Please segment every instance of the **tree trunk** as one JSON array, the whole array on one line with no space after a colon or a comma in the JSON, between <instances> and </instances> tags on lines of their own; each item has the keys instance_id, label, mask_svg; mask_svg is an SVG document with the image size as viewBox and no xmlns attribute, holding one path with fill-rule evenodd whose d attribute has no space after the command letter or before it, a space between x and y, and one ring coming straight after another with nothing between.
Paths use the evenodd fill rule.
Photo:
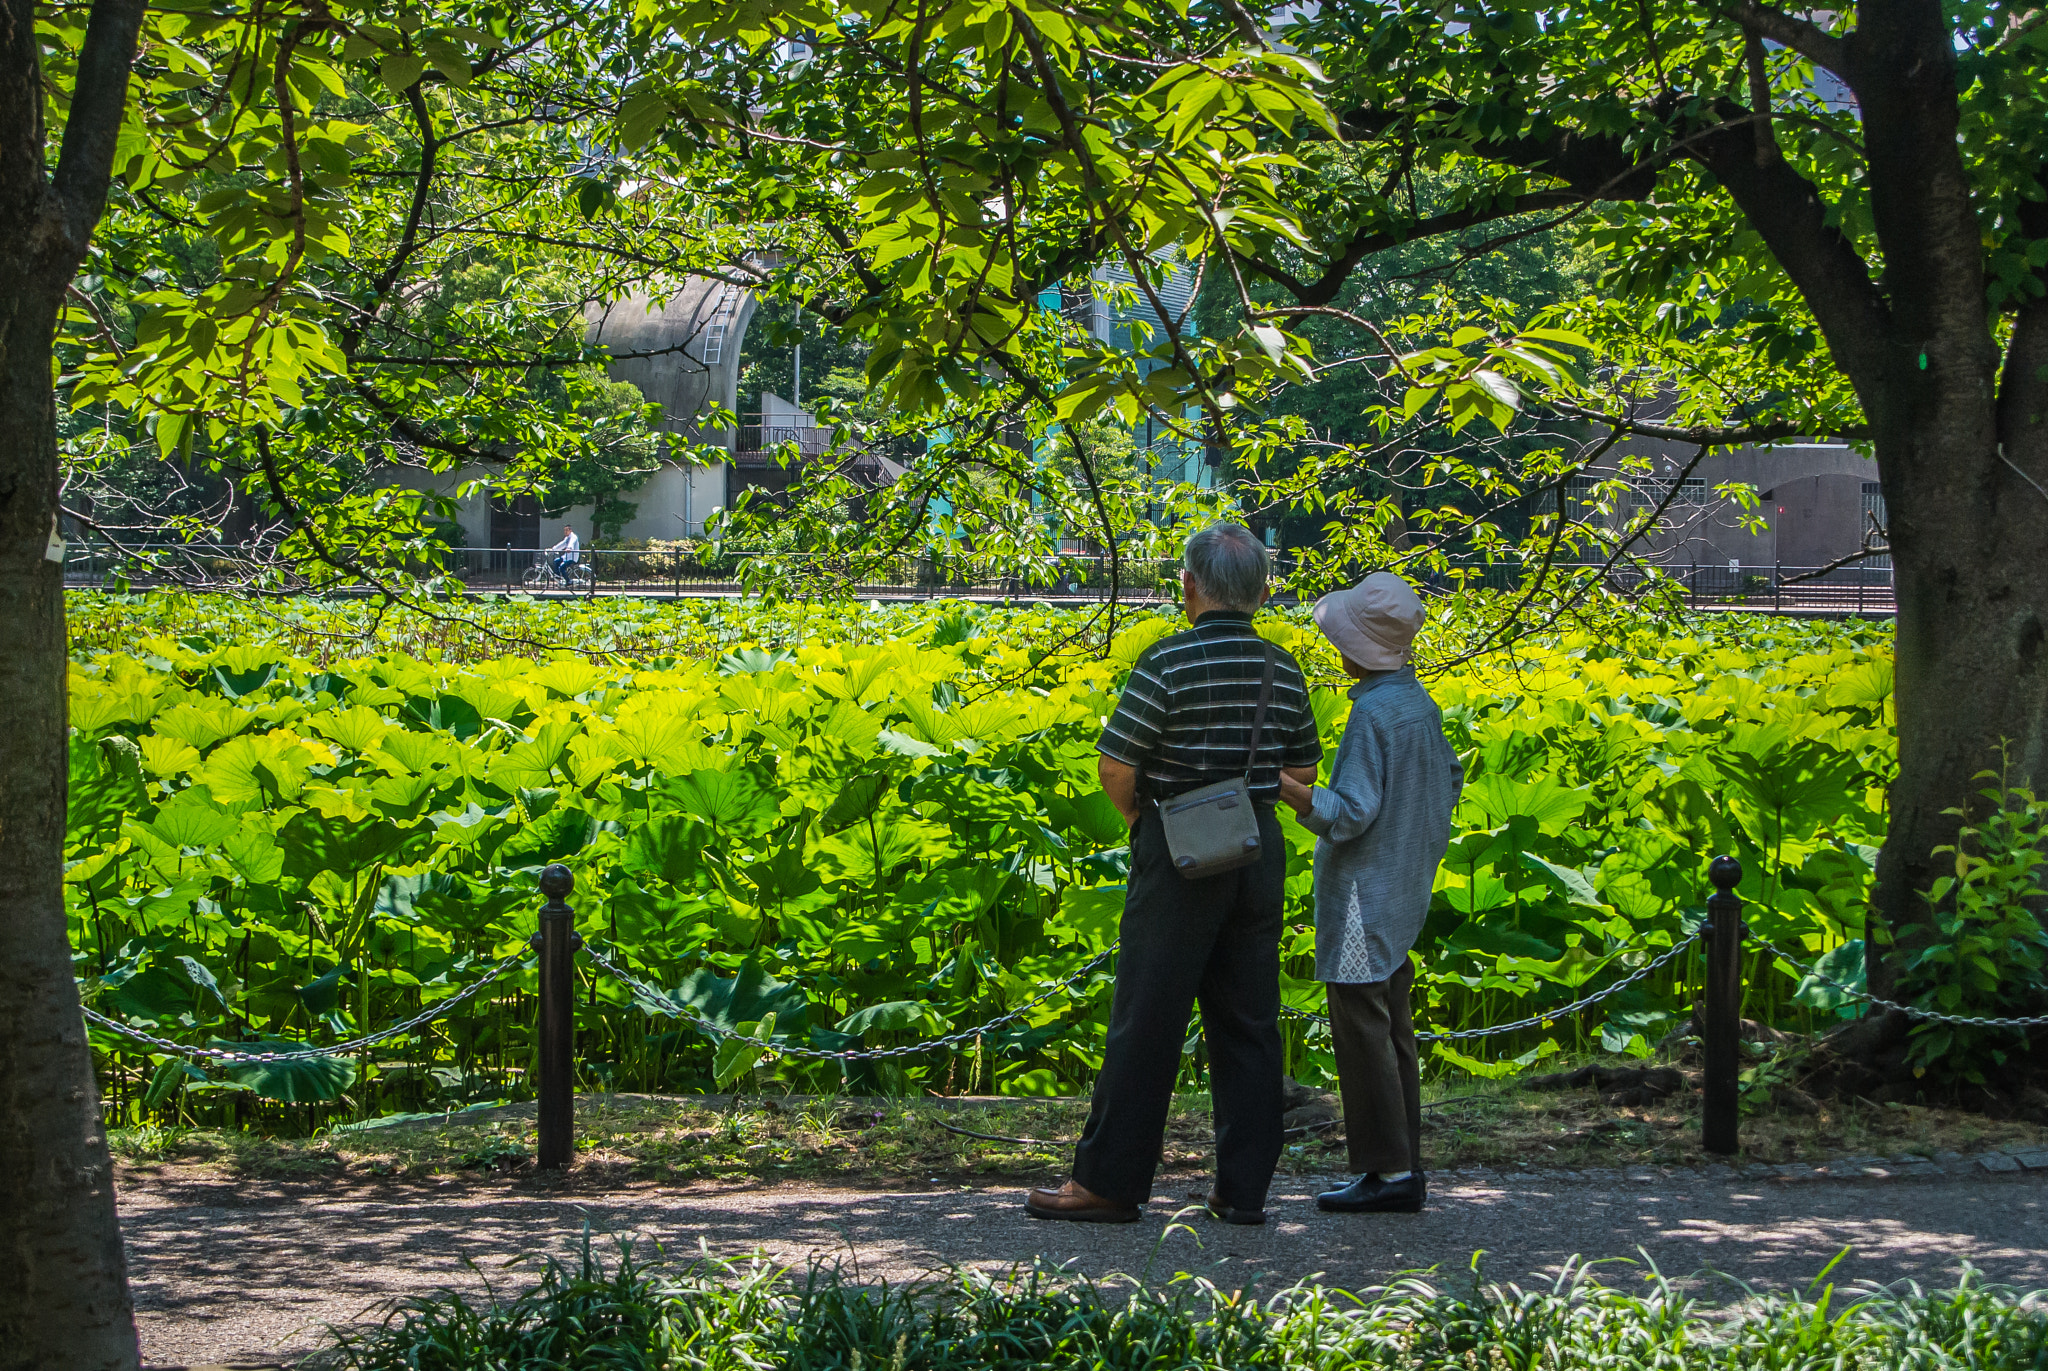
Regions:
<instances>
[{"instance_id":1,"label":"tree trunk","mask_svg":"<svg viewBox=\"0 0 2048 1371\"><path fill-rule=\"evenodd\" d=\"M1873 908L1881 924L1870 961L1874 984L1889 986L1897 972L1877 946L1900 928L1927 917L1922 893L1951 859L1934 855L1934 848L1954 842L1960 820L1944 811L1967 805L1980 816L1987 810L1978 773L1997 769L2005 747L2013 784L2048 785L2048 500L2009 468L1990 429L1990 405L1980 401L1974 414L1931 424L1911 441L1911 454L1888 453L1881 434L1878 448L1885 486L1898 606L1896 633L1896 704L1899 764Z\"/></svg>"},{"instance_id":2,"label":"tree trunk","mask_svg":"<svg viewBox=\"0 0 2048 1371\"><path fill-rule=\"evenodd\" d=\"M54 178L47 170L35 6L27 0L5 0L0 12L0 258L0 697L8 712L0 738L0 1371L96 1371L137 1366L139 1358L112 1186L112 1169L73 972L62 896L68 770L67 666L61 565L47 558L59 494L51 352L59 307L102 211L142 12L139 0L101 0L93 6L77 65L62 153Z\"/></svg>"},{"instance_id":3,"label":"tree trunk","mask_svg":"<svg viewBox=\"0 0 2048 1371\"><path fill-rule=\"evenodd\" d=\"M50 361L55 309L0 273L0 298L7 300L0 414L0 697L7 702L7 727L0 731L0 1070L0 1330L0 1369L133 1368L139 1358L112 1188L111 1164L76 987L62 899L67 777L66 662L61 567L45 557L56 501L56 459Z\"/></svg>"},{"instance_id":4,"label":"tree trunk","mask_svg":"<svg viewBox=\"0 0 2048 1371\"><path fill-rule=\"evenodd\" d=\"M1932 849L1954 842L1960 819L1943 811L1968 805L1981 814L1979 773L1998 768L2001 745L2009 746L2013 782L2048 781L2048 624L2048 498L2030 484L2013 458L2036 463L2043 386L2033 372L2001 381L1986 285L1982 229L1958 143L1959 113L1955 34L1938 0L1875 0L1859 10L1855 39L1846 45L1848 77L1862 102L1874 223L1884 250L1884 288L1891 304L1877 348L1844 342L1859 362L1848 369L1872 425L1886 501L1898 604L1895 651L1899 769L1872 907L1878 923L1868 962L1880 990L1896 981L1896 958L1878 955L1877 943L1928 913L1923 894L1941 863ZM2015 356L2028 350L2040 321L2022 318L2015 332Z\"/></svg>"}]
</instances>

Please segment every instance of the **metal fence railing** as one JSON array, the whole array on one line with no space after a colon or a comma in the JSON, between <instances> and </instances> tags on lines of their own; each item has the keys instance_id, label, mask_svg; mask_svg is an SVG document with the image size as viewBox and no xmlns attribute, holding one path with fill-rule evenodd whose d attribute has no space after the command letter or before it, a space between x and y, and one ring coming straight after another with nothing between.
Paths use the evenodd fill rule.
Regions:
<instances>
[{"instance_id":1,"label":"metal fence railing","mask_svg":"<svg viewBox=\"0 0 2048 1371\"><path fill-rule=\"evenodd\" d=\"M1711 564L1559 564L1551 568L1560 578L1596 571L1611 590L1637 596L1660 586L1678 595L1689 608L1705 611L1733 611L1814 616L1849 615L1893 617L1896 606L1892 567L1858 564L1836 567L1733 563ZM1523 589L1527 570L1521 563L1504 562L1482 567L1459 568L1454 577L1442 578L1442 589L1455 584L1505 591Z\"/></svg>"},{"instance_id":2,"label":"metal fence railing","mask_svg":"<svg viewBox=\"0 0 2048 1371\"><path fill-rule=\"evenodd\" d=\"M1774 565L1767 566L1711 565L1668 569L1667 573L1684 584L1689 604L1696 608L1807 614L1830 613L1890 618L1897 611L1892 567L1857 564L1833 568Z\"/></svg>"},{"instance_id":3,"label":"metal fence railing","mask_svg":"<svg viewBox=\"0 0 2048 1371\"><path fill-rule=\"evenodd\" d=\"M705 554L696 549L580 549L571 564L545 549L526 547L445 549L437 569L475 592L528 593L542 596L620 594L663 596L739 595L751 587L748 572L771 568L777 578L814 577L860 597L903 598L996 597L1102 600L1112 585L1108 559L1088 554L1071 554L1004 575L978 570L969 576L935 559L910 556L851 559L799 554ZM176 586L214 579L229 583L253 565L248 554L240 548L158 544L117 549L74 544L67 552L64 581L72 588ZM1178 600L1179 560L1124 558L1117 566L1118 598L1137 602Z\"/></svg>"},{"instance_id":4,"label":"metal fence railing","mask_svg":"<svg viewBox=\"0 0 2048 1371\"><path fill-rule=\"evenodd\" d=\"M750 560L784 580L811 576L863 598L909 599L967 597L1101 601L1112 586L1109 560L1097 553L1072 553L1003 575L978 570L969 575L935 559L910 556L846 559L804 554L709 553L699 548L584 548L560 571L545 548L460 548L444 551L439 569L475 592L528 593L542 596L620 594L679 597L737 595L759 586L760 577L748 577ZM1558 565L1550 570L1561 577L1595 571L1615 591L1636 596L1661 586L1695 610L1890 617L1896 612L1893 573L1889 566L1806 567L1775 564ZM67 550L65 584L79 589L120 585L140 588L235 580L252 565L245 549L192 545L157 545L116 549L79 543ZM1178 600L1179 561L1125 557L1117 565L1118 597L1136 603ZM1462 585L1514 592L1526 586L1527 567L1504 562L1422 577L1422 589L1442 593ZM1293 559L1282 553L1277 570L1284 575ZM1275 600L1285 604L1297 597L1283 591Z\"/></svg>"}]
</instances>

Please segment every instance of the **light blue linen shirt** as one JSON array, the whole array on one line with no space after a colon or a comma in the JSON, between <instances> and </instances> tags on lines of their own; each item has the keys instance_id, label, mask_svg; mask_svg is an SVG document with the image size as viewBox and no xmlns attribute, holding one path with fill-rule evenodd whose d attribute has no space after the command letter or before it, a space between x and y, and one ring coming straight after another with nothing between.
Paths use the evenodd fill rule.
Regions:
<instances>
[{"instance_id":1,"label":"light blue linen shirt","mask_svg":"<svg viewBox=\"0 0 2048 1371\"><path fill-rule=\"evenodd\" d=\"M1313 869L1316 933L1316 978L1325 982L1370 983L1390 978L1414 944L1428 913L1436 871L1447 850L1451 821L1465 774L1443 731L1441 711L1410 668L1367 677L1351 690L1352 710L1331 767L1329 784L1312 788L1312 810L1299 821L1317 836Z\"/></svg>"}]
</instances>

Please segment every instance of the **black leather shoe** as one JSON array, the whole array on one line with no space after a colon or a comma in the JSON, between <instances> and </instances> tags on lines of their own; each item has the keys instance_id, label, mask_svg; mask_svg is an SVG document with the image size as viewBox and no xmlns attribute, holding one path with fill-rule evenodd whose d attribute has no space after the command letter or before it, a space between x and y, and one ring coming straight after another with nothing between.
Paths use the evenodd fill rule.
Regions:
<instances>
[{"instance_id":1,"label":"black leather shoe","mask_svg":"<svg viewBox=\"0 0 2048 1371\"><path fill-rule=\"evenodd\" d=\"M1377 1173L1367 1173L1342 1188L1318 1194L1317 1207L1325 1212L1346 1213L1416 1213L1423 1209L1427 1191L1425 1172L1415 1171L1401 1181L1392 1182L1383 1181Z\"/></svg>"},{"instance_id":2,"label":"black leather shoe","mask_svg":"<svg viewBox=\"0 0 2048 1371\"><path fill-rule=\"evenodd\" d=\"M1267 1223L1266 1211L1239 1209L1225 1204L1213 1190L1206 1195L1191 1195L1190 1199L1201 1200L1208 1215L1228 1224L1247 1226L1258 1226Z\"/></svg>"}]
</instances>

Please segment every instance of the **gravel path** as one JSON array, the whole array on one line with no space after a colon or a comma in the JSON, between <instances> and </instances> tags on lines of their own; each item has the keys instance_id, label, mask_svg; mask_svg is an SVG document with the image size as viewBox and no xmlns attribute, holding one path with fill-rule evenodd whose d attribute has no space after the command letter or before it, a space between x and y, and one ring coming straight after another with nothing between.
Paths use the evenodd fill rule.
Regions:
<instances>
[{"instance_id":1,"label":"gravel path","mask_svg":"<svg viewBox=\"0 0 2048 1371\"><path fill-rule=\"evenodd\" d=\"M1460 1274L1480 1248L1489 1279L1525 1280L1574 1257L1635 1257L1639 1246L1667 1273L1711 1271L1778 1288L1805 1283L1844 1246L1854 1247L1836 1279L1950 1283L1965 1260L1999 1282L2048 1287L2048 1174L1949 1176L1925 1180L1789 1182L1684 1172L1605 1184L1558 1176L1441 1176L1423 1215L1339 1218L1315 1212L1309 1187L1284 1181L1266 1228L1231 1228L1190 1216L1193 1233L1166 1230L1166 1218L1201 1179L1162 1180L1147 1218L1134 1226L1084 1226L1027 1220L1016 1185L867 1191L802 1184L670 1187L484 1178L354 1185L240 1182L202 1173L172 1171L127 1179L120 1199L146 1363L164 1366L274 1359L312 1346L323 1324L350 1322L387 1297L441 1287L481 1288L473 1262L495 1281L518 1284L522 1273L494 1269L520 1252L567 1252L584 1229L657 1242L679 1257L695 1253L700 1237L719 1255L763 1250L786 1262L842 1257L864 1277L907 1278L948 1263L998 1270L1036 1255L1094 1274L1188 1271L1269 1292L1312 1273L1349 1287L1374 1283L1394 1272L1436 1266Z\"/></svg>"}]
</instances>

